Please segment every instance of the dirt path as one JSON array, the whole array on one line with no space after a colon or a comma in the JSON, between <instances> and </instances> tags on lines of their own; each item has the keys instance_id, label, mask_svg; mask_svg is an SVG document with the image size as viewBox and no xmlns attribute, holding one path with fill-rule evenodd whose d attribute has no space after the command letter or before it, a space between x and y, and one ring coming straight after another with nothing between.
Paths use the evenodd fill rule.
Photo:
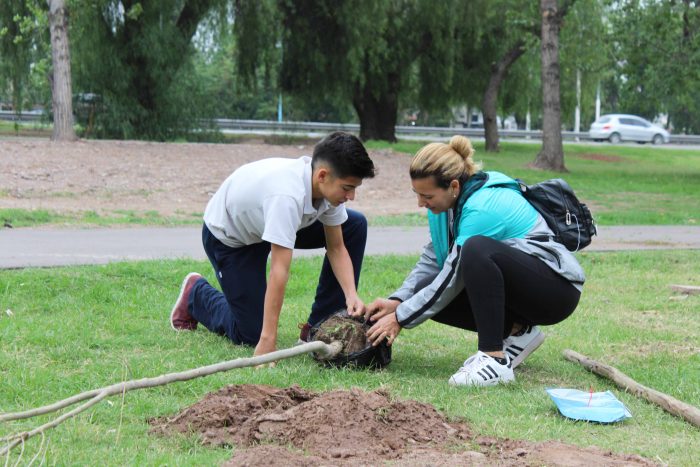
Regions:
<instances>
[{"instance_id":1,"label":"dirt path","mask_svg":"<svg viewBox=\"0 0 700 467\"><path fill-rule=\"evenodd\" d=\"M0 206L4 208L42 209L60 212L75 212L94 211L101 215L108 215L120 210L143 212L154 211L163 216L182 217L202 212L210 197L226 177L240 165L267 157L298 157L312 153L313 145L282 146L254 144L160 143L132 141L104 141L86 140L73 143L53 143L44 139L14 138L0 140ZM367 180L358 191L357 200L348 205L369 215L393 213L420 212L410 188L408 169L410 157L394 153L390 149L369 152L379 172L374 179Z\"/></svg>"}]
</instances>

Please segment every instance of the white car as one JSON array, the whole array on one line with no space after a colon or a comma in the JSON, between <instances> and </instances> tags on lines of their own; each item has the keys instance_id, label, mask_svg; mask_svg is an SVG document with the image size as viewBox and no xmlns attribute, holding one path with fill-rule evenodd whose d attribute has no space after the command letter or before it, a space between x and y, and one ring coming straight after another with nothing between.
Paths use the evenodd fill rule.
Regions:
<instances>
[{"instance_id":1,"label":"white car","mask_svg":"<svg viewBox=\"0 0 700 467\"><path fill-rule=\"evenodd\" d=\"M589 137L596 141L607 140L614 144L624 141L635 141L641 143L651 142L655 144L669 143L670 139L670 134L667 130L640 117L632 115L620 114L603 115L591 125L589 132Z\"/></svg>"}]
</instances>

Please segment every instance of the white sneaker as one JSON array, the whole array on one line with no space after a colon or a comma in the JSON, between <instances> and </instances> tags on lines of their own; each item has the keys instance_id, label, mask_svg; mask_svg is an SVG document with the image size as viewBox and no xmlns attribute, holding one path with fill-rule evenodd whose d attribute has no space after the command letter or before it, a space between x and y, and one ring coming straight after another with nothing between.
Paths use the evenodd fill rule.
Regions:
<instances>
[{"instance_id":1,"label":"white sneaker","mask_svg":"<svg viewBox=\"0 0 700 467\"><path fill-rule=\"evenodd\" d=\"M492 357L478 350L477 353L465 361L463 366L453 375L449 379L448 384L455 386L489 386L501 383L506 383L514 380L514 374L511 365L510 357L506 354L507 365L501 364Z\"/></svg>"},{"instance_id":2,"label":"white sneaker","mask_svg":"<svg viewBox=\"0 0 700 467\"><path fill-rule=\"evenodd\" d=\"M512 368L516 368L521 363L533 352L541 345L546 336L541 332L537 326L525 326L522 330L517 333L519 335L512 335L503 340L503 347L504 351L512 360Z\"/></svg>"}]
</instances>

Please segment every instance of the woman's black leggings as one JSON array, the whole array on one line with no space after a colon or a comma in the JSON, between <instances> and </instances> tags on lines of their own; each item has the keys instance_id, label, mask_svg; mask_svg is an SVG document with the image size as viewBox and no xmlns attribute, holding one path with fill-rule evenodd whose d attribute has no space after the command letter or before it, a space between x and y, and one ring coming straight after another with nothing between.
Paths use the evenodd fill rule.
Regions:
<instances>
[{"instance_id":1,"label":"woman's black leggings","mask_svg":"<svg viewBox=\"0 0 700 467\"><path fill-rule=\"evenodd\" d=\"M509 335L514 323L525 325L550 325L564 320L576 309L581 293L567 280L558 274L539 259L489 237L476 236L468 239L462 247L460 254L460 267L464 283L464 290L444 309L431 319L452 326L478 332L478 349L485 352L500 351L503 347L503 338Z\"/></svg>"}]
</instances>

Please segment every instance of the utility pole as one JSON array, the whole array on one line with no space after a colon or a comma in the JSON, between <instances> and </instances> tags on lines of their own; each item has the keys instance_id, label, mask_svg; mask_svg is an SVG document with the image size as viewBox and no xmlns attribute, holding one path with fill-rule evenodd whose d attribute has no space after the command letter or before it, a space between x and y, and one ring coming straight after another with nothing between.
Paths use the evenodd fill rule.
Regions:
<instances>
[{"instance_id":1,"label":"utility pole","mask_svg":"<svg viewBox=\"0 0 700 467\"><path fill-rule=\"evenodd\" d=\"M580 126L581 94L581 73L580 69L577 69L576 76L576 98L575 119L574 132L579 134L580 130ZM580 137L576 136L575 140L579 142L579 138Z\"/></svg>"}]
</instances>

